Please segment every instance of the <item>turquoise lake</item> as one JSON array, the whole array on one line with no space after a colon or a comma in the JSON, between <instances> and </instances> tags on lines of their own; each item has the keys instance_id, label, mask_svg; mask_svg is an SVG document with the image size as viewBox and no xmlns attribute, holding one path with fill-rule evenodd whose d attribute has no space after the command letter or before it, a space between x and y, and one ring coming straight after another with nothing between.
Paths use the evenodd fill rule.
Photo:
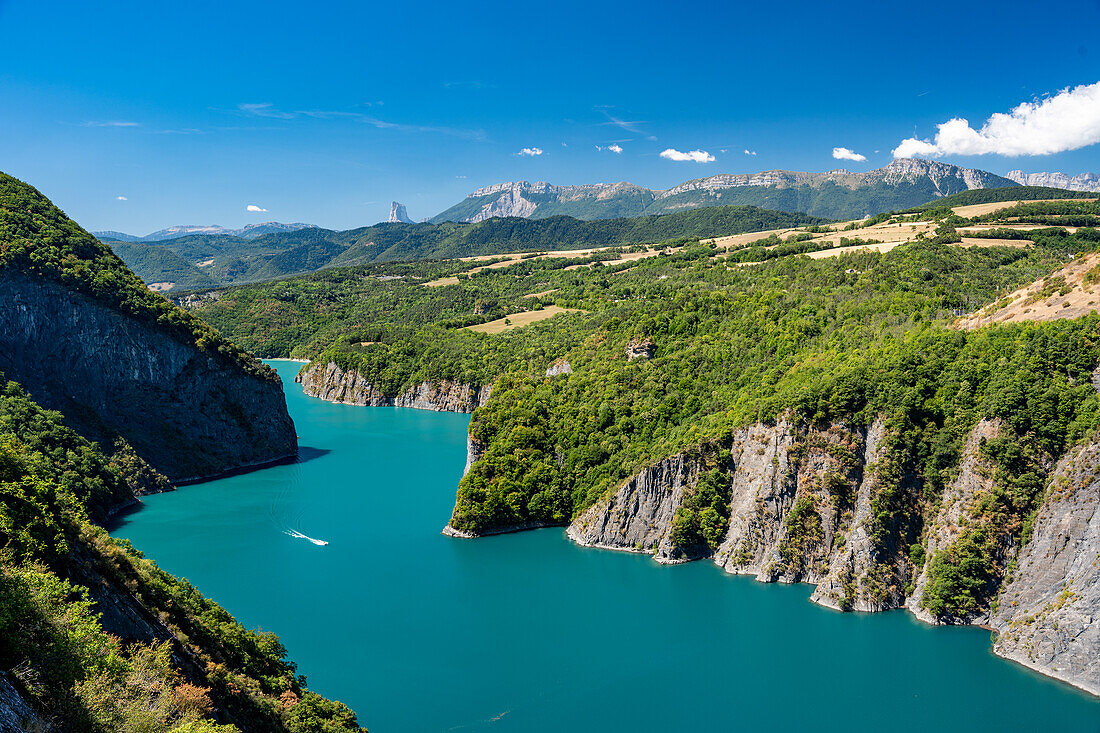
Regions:
<instances>
[{"instance_id":1,"label":"turquoise lake","mask_svg":"<svg viewBox=\"0 0 1100 733\"><path fill-rule=\"evenodd\" d=\"M170 572L185 577L250 627L277 632L315 691L351 705L372 733L406 731L760 731L811 728L817 733L860 730L923 731L1100 731L1100 701L991 654L989 633L976 628L930 628L903 611L846 615L811 604L809 585L779 586L726 574L708 561L663 568L646 556L579 548L557 528L474 540L442 537L464 462L467 415L336 405L305 397L292 379L299 365L277 360L305 460L146 498L142 509L123 518L111 534L124 537ZM322 547L288 532L327 541Z\"/></svg>"}]
</instances>

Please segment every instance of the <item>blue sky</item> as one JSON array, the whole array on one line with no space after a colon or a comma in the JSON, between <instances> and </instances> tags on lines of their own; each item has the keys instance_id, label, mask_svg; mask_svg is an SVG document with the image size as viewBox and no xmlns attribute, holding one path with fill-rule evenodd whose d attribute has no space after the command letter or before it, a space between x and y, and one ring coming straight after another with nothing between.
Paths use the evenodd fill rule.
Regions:
<instances>
[{"instance_id":1,"label":"blue sky","mask_svg":"<svg viewBox=\"0 0 1100 733\"><path fill-rule=\"evenodd\" d=\"M977 129L991 114L1100 79L1099 0L1066 0L1037 10L1034 3L867 3L575 2L537 3L75 2L0 0L0 169L36 185L86 228L144 233L176 223L216 223L231 227L262 220L305 221L339 229L369 224L385 219L391 199L405 202L414 219L434 215L482 184L519 179L574 183L626 180L656 189L715 173L774 169L870 169L887 163L903 138L933 138L938 124L963 116ZM945 155L942 160L994 171L1100 171L1100 144L1041 156ZM666 149L707 151L713 162L677 162L658 155ZM865 161L835 161L831 151L839 145L867 156ZM542 155L517 155L524 148L541 149Z\"/></svg>"}]
</instances>

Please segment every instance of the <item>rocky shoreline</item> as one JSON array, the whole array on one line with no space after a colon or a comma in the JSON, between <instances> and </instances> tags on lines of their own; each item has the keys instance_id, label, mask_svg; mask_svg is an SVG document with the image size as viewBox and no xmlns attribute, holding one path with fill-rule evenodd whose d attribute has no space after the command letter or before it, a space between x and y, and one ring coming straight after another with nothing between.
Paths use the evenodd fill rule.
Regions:
<instances>
[{"instance_id":1,"label":"rocky shoreline","mask_svg":"<svg viewBox=\"0 0 1100 733\"><path fill-rule=\"evenodd\" d=\"M835 423L819 427L786 420L755 424L735 432L729 446L703 445L666 458L625 481L617 490L567 523L528 522L475 533L445 525L442 535L467 539L563 525L568 539L582 546L652 555L659 564L676 564L708 558L730 574L750 574L761 582L810 583L816 586L810 600L832 609L872 612L904 608L924 622L974 625L995 632L994 653L1090 693L1100 696L1100 624L1100 569L1093 560L1100 552L1100 440L1073 450L1051 469L1049 491L1028 541L1004 546L1005 568L1015 563L1016 572L999 579L995 602L962 618L937 619L922 606L931 556L958 538L971 510L992 487L992 474L979 453L980 444L1001 434L998 420L980 420L966 440L957 477L946 487L936 512L921 525L898 529L885 546L874 541L873 502L880 485L888 432L881 418L864 427ZM355 372L314 363L297 376L306 394L339 403L470 413L486 402L491 389L442 380L422 383L395 397L383 394ZM730 514L725 534L716 548L685 550L672 541L673 518L704 472L715 464L715 450L725 451L731 487ZM484 455L486 447L467 435L467 459L463 475ZM798 532L791 522L796 505L812 508L806 532ZM909 555L914 542L923 548L924 566L914 567Z\"/></svg>"},{"instance_id":2,"label":"rocky shoreline","mask_svg":"<svg viewBox=\"0 0 1100 733\"><path fill-rule=\"evenodd\" d=\"M382 406L453 412L468 413L485 404L491 393L491 385L482 386L463 384L449 380L429 381L410 387L399 395L388 395L375 387L364 376L353 370L344 370L332 361L325 364L311 362L309 367L300 371L294 381L300 383L306 395L335 403L365 406Z\"/></svg>"},{"instance_id":3,"label":"rocky shoreline","mask_svg":"<svg viewBox=\"0 0 1100 733\"><path fill-rule=\"evenodd\" d=\"M665 459L625 481L618 490L574 518L564 534L578 545L652 555L659 564L675 564L708 558L731 574L753 574L759 582L814 583L813 602L833 609L872 612L904 608L926 623L942 623L921 606L932 554L958 537L971 507L991 488L992 475L978 453L981 443L1000 434L1001 424L994 420L979 421L966 441L958 475L946 488L940 507L918 538L926 559L923 568L911 566L909 543L900 541L885 549L872 541L872 503L888 430L878 419L866 428L835 424L820 428L781 421L774 425L757 424L736 432L730 445L731 513L725 537L714 552L686 554L671 542L672 521L680 505L713 459L713 445L701 446ZM992 606L949 623L979 626L995 633L994 653L1097 696L1100 691L1100 568L1094 559L1100 555L1100 438L1069 452L1051 471L1048 491L1031 536L1021 547L1006 547L1006 559L1015 559L1016 571L1003 578ZM799 499L810 501L819 527L792 552L791 510ZM556 525L533 522L475 534L445 526L444 536L472 538ZM484 447L468 439L467 470L484 452ZM905 581L916 572L918 579L911 589Z\"/></svg>"}]
</instances>

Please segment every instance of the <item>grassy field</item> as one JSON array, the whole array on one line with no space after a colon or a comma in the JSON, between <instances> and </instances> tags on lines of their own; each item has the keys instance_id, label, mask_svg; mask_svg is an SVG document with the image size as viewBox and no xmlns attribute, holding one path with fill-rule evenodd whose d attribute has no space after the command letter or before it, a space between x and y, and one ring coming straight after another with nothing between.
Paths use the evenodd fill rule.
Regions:
<instances>
[{"instance_id":1,"label":"grassy field","mask_svg":"<svg viewBox=\"0 0 1100 733\"><path fill-rule=\"evenodd\" d=\"M532 324L552 317L561 313L579 312L578 309L563 308L555 305L551 305L539 310L522 312L492 321L467 327L466 330L490 334L497 334Z\"/></svg>"}]
</instances>

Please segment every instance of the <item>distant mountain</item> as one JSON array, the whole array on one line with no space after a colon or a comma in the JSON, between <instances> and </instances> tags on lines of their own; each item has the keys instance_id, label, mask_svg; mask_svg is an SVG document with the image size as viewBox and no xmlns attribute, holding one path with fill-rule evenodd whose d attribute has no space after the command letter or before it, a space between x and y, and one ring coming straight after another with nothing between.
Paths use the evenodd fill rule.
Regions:
<instances>
[{"instance_id":1,"label":"distant mountain","mask_svg":"<svg viewBox=\"0 0 1100 733\"><path fill-rule=\"evenodd\" d=\"M387 223L414 223L412 219L408 216L405 205L395 201L391 203L391 207Z\"/></svg>"},{"instance_id":2,"label":"distant mountain","mask_svg":"<svg viewBox=\"0 0 1100 733\"><path fill-rule=\"evenodd\" d=\"M1100 175L1088 172L1079 174L1072 177L1060 172L1046 172L1026 174L1019 170L1009 171L1005 177L1022 185L1050 187L1075 191L1100 192Z\"/></svg>"},{"instance_id":3,"label":"distant mountain","mask_svg":"<svg viewBox=\"0 0 1100 733\"><path fill-rule=\"evenodd\" d=\"M669 213L681 210L724 205L749 205L839 219L855 218L916 206L937 198L973 189L1017 186L1014 181L985 171L963 168L945 163L915 159L899 159L882 168L858 174L841 169L818 173L777 170L750 174L723 174L689 181L667 190L653 190L627 183L558 186L544 182L530 183L525 181L497 184L473 191L466 199L433 218L433 222L451 221L476 222L495 217L542 218L561 214L587 220Z\"/></svg>"},{"instance_id":4,"label":"distant mountain","mask_svg":"<svg viewBox=\"0 0 1100 733\"><path fill-rule=\"evenodd\" d=\"M193 235L228 235L250 239L273 233L291 232L307 228L316 228L316 225L301 223L264 222L266 223L250 224L238 229L233 229L215 225L181 225L170 227L142 236L132 235L115 231L104 231L92 232L101 241L148 242L163 241Z\"/></svg>"},{"instance_id":5,"label":"distant mountain","mask_svg":"<svg viewBox=\"0 0 1100 733\"><path fill-rule=\"evenodd\" d=\"M226 235L187 235L157 242L110 242L111 247L147 284L158 290L193 289L274 279L334 267L368 263L450 258L511 252L562 250L590 247L660 242L679 237L721 236L784 227L827 223L824 219L802 214L771 211L749 206L723 206L680 212L668 215L585 221L560 215L535 220L493 218L477 223L386 223L342 232L313 227L290 232L274 233L251 239Z\"/></svg>"}]
</instances>

